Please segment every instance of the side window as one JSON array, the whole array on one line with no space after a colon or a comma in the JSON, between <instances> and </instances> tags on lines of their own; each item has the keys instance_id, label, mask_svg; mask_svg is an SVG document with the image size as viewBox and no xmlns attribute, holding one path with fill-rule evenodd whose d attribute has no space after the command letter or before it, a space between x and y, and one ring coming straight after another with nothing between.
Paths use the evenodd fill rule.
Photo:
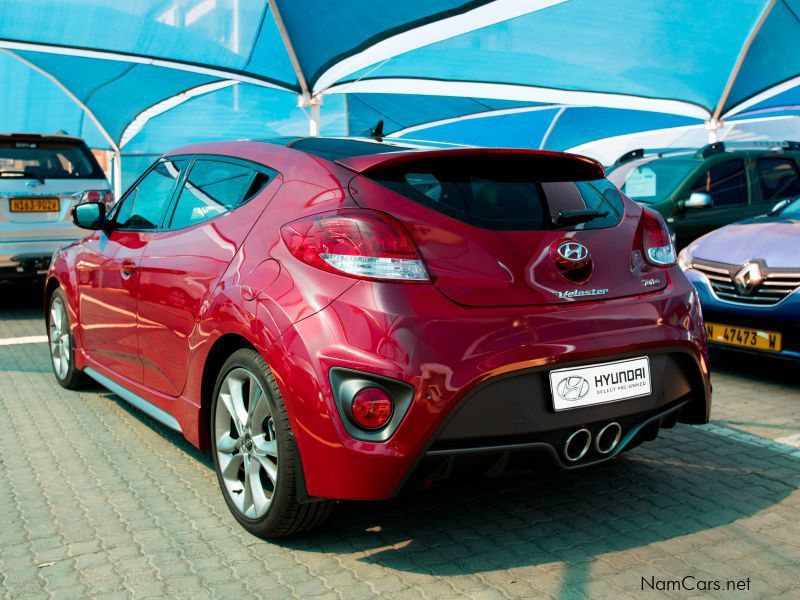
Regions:
<instances>
[{"instance_id":1,"label":"side window","mask_svg":"<svg viewBox=\"0 0 800 600\"><path fill-rule=\"evenodd\" d=\"M160 227L171 199L177 181L188 163L188 159L169 160L165 159L158 162L154 168L129 191L121 201L114 217L117 229L156 229Z\"/></svg>"},{"instance_id":2,"label":"side window","mask_svg":"<svg viewBox=\"0 0 800 600\"><path fill-rule=\"evenodd\" d=\"M762 201L769 203L776 202L782 199L794 197L800 195L800 180L796 163L792 160L784 158L758 158L757 167L762 195Z\"/></svg>"},{"instance_id":3,"label":"side window","mask_svg":"<svg viewBox=\"0 0 800 600\"><path fill-rule=\"evenodd\" d=\"M696 179L691 188L691 192L709 193L712 197L714 207L741 205L747 204L748 198L747 182L743 160L732 160L715 165Z\"/></svg>"},{"instance_id":4,"label":"side window","mask_svg":"<svg viewBox=\"0 0 800 600\"><path fill-rule=\"evenodd\" d=\"M202 222L229 211L256 195L266 184L270 178L265 174L242 165L198 158L194 163L181 192L170 223L170 228L178 229Z\"/></svg>"}]
</instances>

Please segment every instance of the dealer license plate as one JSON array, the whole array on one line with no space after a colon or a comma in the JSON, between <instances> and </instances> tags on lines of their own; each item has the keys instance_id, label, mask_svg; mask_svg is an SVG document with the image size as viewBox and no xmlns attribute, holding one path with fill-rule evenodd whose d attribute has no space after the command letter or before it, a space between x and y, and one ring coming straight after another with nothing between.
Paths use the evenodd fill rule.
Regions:
<instances>
[{"instance_id":1,"label":"dealer license plate","mask_svg":"<svg viewBox=\"0 0 800 600\"><path fill-rule=\"evenodd\" d=\"M554 409L558 411L619 401L651 394L651 378L648 357L640 357L605 363L554 370L549 373Z\"/></svg>"},{"instance_id":2,"label":"dealer license plate","mask_svg":"<svg viewBox=\"0 0 800 600\"><path fill-rule=\"evenodd\" d=\"M53 212L59 212L60 208L60 202L59 198L10 198L10 212L17 213L30 213Z\"/></svg>"},{"instance_id":3,"label":"dealer license plate","mask_svg":"<svg viewBox=\"0 0 800 600\"><path fill-rule=\"evenodd\" d=\"M773 331L760 330L743 327L706 322L705 327L708 341L718 343L741 347L779 352L782 348L782 333Z\"/></svg>"}]
</instances>

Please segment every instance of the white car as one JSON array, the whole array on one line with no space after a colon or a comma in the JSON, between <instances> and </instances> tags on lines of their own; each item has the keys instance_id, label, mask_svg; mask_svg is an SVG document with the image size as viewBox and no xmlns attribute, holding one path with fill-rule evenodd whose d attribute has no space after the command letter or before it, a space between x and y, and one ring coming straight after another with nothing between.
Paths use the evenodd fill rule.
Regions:
<instances>
[{"instance_id":1,"label":"white car","mask_svg":"<svg viewBox=\"0 0 800 600\"><path fill-rule=\"evenodd\" d=\"M78 203L92 201L105 202L109 207L114 201L113 193L102 169L82 139L64 135L0 134L0 279L34 278L47 273L51 257L55 251L86 235L71 222L71 210Z\"/></svg>"}]
</instances>

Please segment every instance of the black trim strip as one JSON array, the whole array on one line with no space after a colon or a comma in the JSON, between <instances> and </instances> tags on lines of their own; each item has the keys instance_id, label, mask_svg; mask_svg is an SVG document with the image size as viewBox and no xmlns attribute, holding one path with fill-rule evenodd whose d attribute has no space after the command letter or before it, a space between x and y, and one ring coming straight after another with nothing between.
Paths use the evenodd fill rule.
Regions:
<instances>
[{"instance_id":1,"label":"black trim strip","mask_svg":"<svg viewBox=\"0 0 800 600\"><path fill-rule=\"evenodd\" d=\"M686 405L691 400L690 396L685 398L650 416L636 425L630 428L626 434L611 453L590 461L568 464L563 463L559 454L551 444L540 441L501 445L435 450L428 451L425 456L429 457L470 455L477 454L510 452L538 448L546 448L552 451L561 467L568 470L581 468L606 461L621 453L624 449L636 436L640 431L653 422L668 416Z\"/></svg>"}]
</instances>

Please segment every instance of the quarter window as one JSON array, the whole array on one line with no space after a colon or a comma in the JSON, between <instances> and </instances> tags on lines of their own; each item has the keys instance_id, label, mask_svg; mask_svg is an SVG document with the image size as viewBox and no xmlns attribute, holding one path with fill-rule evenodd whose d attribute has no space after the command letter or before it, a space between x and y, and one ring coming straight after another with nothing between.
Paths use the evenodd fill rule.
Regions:
<instances>
[{"instance_id":1,"label":"quarter window","mask_svg":"<svg viewBox=\"0 0 800 600\"><path fill-rule=\"evenodd\" d=\"M747 204L748 197L746 177L743 160L732 160L715 165L696 179L691 188L691 192L698 192L710 194L715 207L741 205Z\"/></svg>"},{"instance_id":2,"label":"quarter window","mask_svg":"<svg viewBox=\"0 0 800 600\"><path fill-rule=\"evenodd\" d=\"M239 164L201 159L195 162L187 178L180 195L170 223L170 228L177 229L200 223L232 210L258 193L270 179L268 175Z\"/></svg>"},{"instance_id":3,"label":"quarter window","mask_svg":"<svg viewBox=\"0 0 800 600\"><path fill-rule=\"evenodd\" d=\"M797 166L793 160L782 158L758 158L757 165L763 202L775 202L782 199L794 197L800 195L800 180Z\"/></svg>"},{"instance_id":4,"label":"quarter window","mask_svg":"<svg viewBox=\"0 0 800 600\"><path fill-rule=\"evenodd\" d=\"M171 160L165 159L160 161L132 188L128 192L122 200L114 218L117 229L126 229L143 230L156 229L160 227L172 197L176 183L188 163L186 159Z\"/></svg>"}]
</instances>

